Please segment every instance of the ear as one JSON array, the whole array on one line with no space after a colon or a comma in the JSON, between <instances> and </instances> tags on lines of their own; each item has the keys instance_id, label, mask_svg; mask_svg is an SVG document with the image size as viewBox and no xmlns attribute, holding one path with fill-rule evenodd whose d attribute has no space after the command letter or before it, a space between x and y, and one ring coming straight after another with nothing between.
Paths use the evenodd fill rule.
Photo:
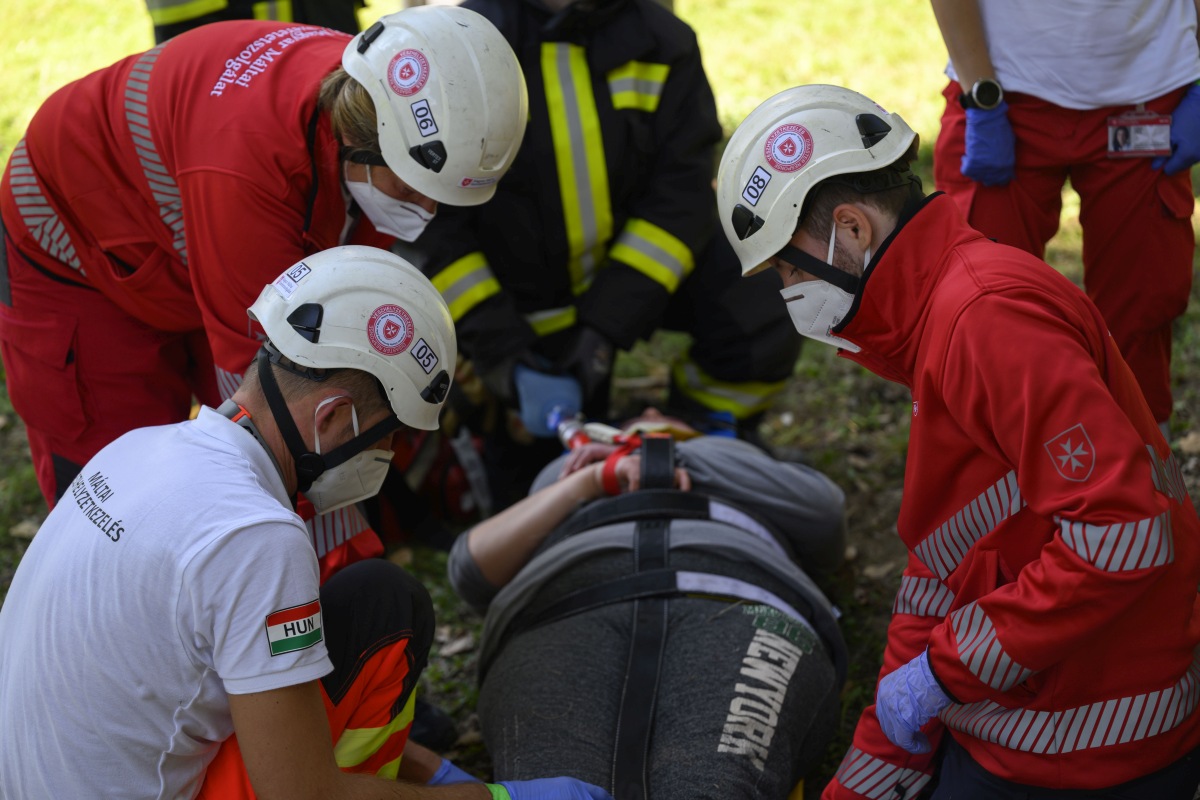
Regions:
<instances>
[{"instance_id":1,"label":"ear","mask_svg":"<svg viewBox=\"0 0 1200 800\"><path fill-rule=\"evenodd\" d=\"M844 203L835 207L833 215L835 223L843 236L848 236L858 245L860 250L865 251L871 247L873 228L870 217L860 205L853 203Z\"/></svg>"},{"instance_id":2,"label":"ear","mask_svg":"<svg viewBox=\"0 0 1200 800\"><path fill-rule=\"evenodd\" d=\"M351 419L352 401L344 389L330 387L326 391L314 394L315 426L323 442L328 442L331 437L351 426Z\"/></svg>"}]
</instances>

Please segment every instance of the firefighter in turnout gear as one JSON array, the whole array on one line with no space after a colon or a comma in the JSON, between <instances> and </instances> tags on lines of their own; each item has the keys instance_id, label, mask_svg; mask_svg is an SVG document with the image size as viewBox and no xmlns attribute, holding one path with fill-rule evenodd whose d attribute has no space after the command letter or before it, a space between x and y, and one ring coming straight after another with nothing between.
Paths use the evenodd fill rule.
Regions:
<instances>
[{"instance_id":1,"label":"firefighter in turnout gear","mask_svg":"<svg viewBox=\"0 0 1200 800\"><path fill-rule=\"evenodd\" d=\"M740 282L736 259L716 224L712 183L714 151L722 133L693 30L653 0L467 0L462 4L492 20L517 53L528 85L530 120L522 148L491 203L457 213L443 212L417 242L396 249L424 269L449 302L463 352L484 384L508 407L521 410L525 427L549 445L542 451L518 446L511 462L498 448L488 454L494 472L522 471L525 479L497 505L522 498L534 473L558 452L541 410L581 404L592 419L606 416L613 354L665 327L692 334L691 352L672 367L672 411L716 412L751 429L791 374L800 341L773 297L780 286L773 275Z\"/></svg>"}]
</instances>

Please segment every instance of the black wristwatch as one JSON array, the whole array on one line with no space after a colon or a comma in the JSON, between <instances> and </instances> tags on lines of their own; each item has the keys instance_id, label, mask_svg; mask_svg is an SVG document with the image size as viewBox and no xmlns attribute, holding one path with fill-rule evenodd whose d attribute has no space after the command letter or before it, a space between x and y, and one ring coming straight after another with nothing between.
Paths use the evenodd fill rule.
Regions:
<instances>
[{"instance_id":1,"label":"black wristwatch","mask_svg":"<svg viewBox=\"0 0 1200 800\"><path fill-rule=\"evenodd\" d=\"M960 105L965 109L971 109L990 110L995 108L1004 100L1004 91L998 82L991 78L984 78L977 81L968 92L960 94L959 99Z\"/></svg>"}]
</instances>

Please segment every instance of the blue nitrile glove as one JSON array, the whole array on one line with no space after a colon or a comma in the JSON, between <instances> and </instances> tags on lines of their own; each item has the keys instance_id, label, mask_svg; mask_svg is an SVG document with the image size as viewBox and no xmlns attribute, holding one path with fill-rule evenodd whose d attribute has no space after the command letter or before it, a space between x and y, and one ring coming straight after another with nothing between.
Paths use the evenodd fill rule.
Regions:
<instances>
[{"instance_id":1,"label":"blue nitrile glove","mask_svg":"<svg viewBox=\"0 0 1200 800\"><path fill-rule=\"evenodd\" d=\"M932 749L929 740L920 730L922 726L953 702L940 686L932 673L926 652L882 678L877 689L875 712L883 731L893 743L911 753L927 753Z\"/></svg>"},{"instance_id":2,"label":"blue nitrile glove","mask_svg":"<svg viewBox=\"0 0 1200 800\"><path fill-rule=\"evenodd\" d=\"M965 153L962 158L960 168L963 175L986 186L1006 185L1014 177L1015 153L1015 139L1007 116L1008 104L1002 101L996 108L988 110L976 109L966 109Z\"/></svg>"},{"instance_id":3,"label":"blue nitrile glove","mask_svg":"<svg viewBox=\"0 0 1200 800\"><path fill-rule=\"evenodd\" d=\"M558 777L523 781L506 781L494 784L486 784L494 800L612 800L611 794L598 787L569 777Z\"/></svg>"},{"instance_id":4,"label":"blue nitrile glove","mask_svg":"<svg viewBox=\"0 0 1200 800\"><path fill-rule=\"evenodd\" d=\"M1173 175L1191 167L1195 163L1200 162L1200 86L1192 85L1172 113L1170 136L1172 155L1168 157L1163 156L1152 159L1151 166L1154 170L1163 167L1165 175Z\"/></svg>"},{"instance_id":5,"label":"blue nitrile glove","mask_svg":"<svg viewBox=\"0 0 1200 800\"><path fill-rule=\"evenodd\" d=\"M578 381L573 377L551 374L535 370L520 363L514 368L513 379L518 401L521 421L532 436L550 438L556 437L556 422L579 413L582 407L582 393Z\"/></svg>"},{"instance_id":6,"label":"blue nitrile glove","mask_svg":"<svg viewBox=\"0 0 1200 800\"><path fill-rule=\"evenodd\" d=\"M447 759L443 758L440 767L426 784L430 786L456 784L467 782L480 782L479 779L471 775L455 765Z\"/></svg>"}]
</instances>

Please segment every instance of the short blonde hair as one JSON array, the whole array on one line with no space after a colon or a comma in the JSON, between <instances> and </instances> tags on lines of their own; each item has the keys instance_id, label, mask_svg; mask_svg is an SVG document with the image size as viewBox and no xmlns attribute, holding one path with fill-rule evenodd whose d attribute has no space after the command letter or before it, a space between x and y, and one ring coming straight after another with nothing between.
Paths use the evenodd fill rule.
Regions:
<instances>
[{"instance_id":1,"label":"short blonde hair","mask_svg":"<svg viewBox=\"0 0 1200 800\"><path fill-rule=\"evenodd\" d=\"M351 155L356 151L366 151L377 156L381 154L378 133L376 110L367 90L347 73L343 67L339 66L321 81L318 98L319 108L330 115L333 132L336 138L348 148L346 155Z\"/></svg>"}]
</instances>

